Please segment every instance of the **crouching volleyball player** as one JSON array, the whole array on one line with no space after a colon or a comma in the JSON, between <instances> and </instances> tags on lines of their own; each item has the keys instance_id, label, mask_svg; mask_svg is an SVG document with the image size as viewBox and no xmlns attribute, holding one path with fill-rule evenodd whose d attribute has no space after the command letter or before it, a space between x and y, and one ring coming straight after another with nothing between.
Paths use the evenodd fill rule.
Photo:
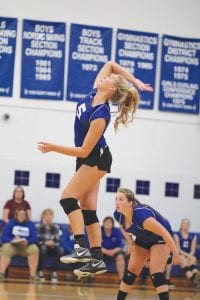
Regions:
<instances>
[{"instance_id":1,"label":"crouching volleyball player","mask_svg":"<svg viewBox=\"0 0 200 300\"><path fill-rule=\"evenodd\" d=\"M175 264L179 263L180 258L178 250L172 236L172 232L171 227L168 221L154 209L147 205L141 204L135 197L131 190L123 188L119 188L116 196L114 217L118 222L129 246L130 258L127 269L121 281L117 297L117 300L124 300L131 289L136 278L141 272L145 263L149 258L150 262L150 273L153 285L155 288L160 300L168 300L169 298L168 286L165 277L165 267L171 250L173 257L173 261ZM134 234L135 240L132 237Z\"/></svg>"}]
</instances>

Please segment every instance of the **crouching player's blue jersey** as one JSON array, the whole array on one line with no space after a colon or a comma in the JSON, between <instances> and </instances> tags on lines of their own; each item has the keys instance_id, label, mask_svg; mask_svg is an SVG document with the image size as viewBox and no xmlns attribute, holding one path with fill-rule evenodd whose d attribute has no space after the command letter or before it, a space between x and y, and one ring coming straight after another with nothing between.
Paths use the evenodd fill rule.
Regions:
<instances>
[{"instance_id":1,"label":"crouching player's blue jersey","mask_svg":"<svg viewBox=\"0 0 200 300\"><path fill-rule=\"evenodd\" d=\"M172 231L170 223L159 213L155 210L147 205L139 204L134 207L133 211L132 224L129 228L125 228L125 216L119 212L115 211L114 214L115 219L119 222L125 231L136 236L136 240L146 245L150 245L161 238L160 236L152 232L145 229L144 230L143 224L145 220L151 217L155 218L155 220L161 224L171 235Z\"/></svg>"}]
</instances>

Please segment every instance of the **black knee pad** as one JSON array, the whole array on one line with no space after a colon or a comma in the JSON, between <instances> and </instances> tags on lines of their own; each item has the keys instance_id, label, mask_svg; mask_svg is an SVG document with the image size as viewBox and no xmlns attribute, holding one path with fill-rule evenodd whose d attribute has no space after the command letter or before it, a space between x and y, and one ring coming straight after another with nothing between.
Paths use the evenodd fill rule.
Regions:
<instances>
[{"instance_id":1,"label":"black knee pad","mask_svg":"<svg viewBox=\"0 0 200 300\"><path fill-rule=\"evenodd\" d=\"M160 300L169 300L169 292L162 292L158 294Z\"/></svg>"},{"instance_id":2,"label":"black knee pad","mask_svg":"<svg viewBox=\"0 0 200 300\"><path fill-rule=\"evenodd\" d=\"M154 286L156 288L163 285L167 284L166 281L166 279L164 273L158 272L157 273L151 274L151 279Z\"/></svg>"},{"instance_id":3,"label":"black knee pad","mask_svg":"<svg viewBox=\"0 0 200 300\"><path fill-rule=\"evenodd\" d=\"M131 271L126 270L124 275L122 279L122 281L128 285L133 285L134 282L137 276L136 274L129 272Z\"/></svg>"},{"instance_id":4,"label":"black knee pad","mask_svg":"<svg viewBox=\"0 0 200 300\"><path fill-rule=\"evenodd\" d=\"M79 205L78 204L76 199L74 198L63 198L65 199L61 199L60 202L61 206L62 206L64 211L67 215L76 210L80 209Z\"/></svg>"},{"instance_id":5,"label":"black knee pad","mask_svg":"<svg viewBox=\"0 0 200 300\"><path fill-rule=\"evenodd\" d=\"M83 217L85 226L88 226L99 222L98 218L96 214L96 210L82 210Z\"/></svg>"}]
</instances>

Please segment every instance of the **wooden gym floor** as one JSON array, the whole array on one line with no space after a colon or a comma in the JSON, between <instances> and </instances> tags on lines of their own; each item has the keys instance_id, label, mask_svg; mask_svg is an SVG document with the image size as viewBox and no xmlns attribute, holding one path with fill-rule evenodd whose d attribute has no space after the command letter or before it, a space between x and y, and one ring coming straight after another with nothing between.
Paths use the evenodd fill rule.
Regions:
<instances>
[{"instance_id":1,"label":"wooden gym floor","mask_svg":"<svg viewBox=\"0 0 200 300\"><path fill-rule=\"evenodd\" d=\"M0 282L0 300L66 300L101 300L105 299L114 300L116 299L117 289L118 289L117 285L113 287L113 285L101 286L89 285L85 284L69 282L60 282L57 284L45 283L41 284L36 284L30 283L26 280L9 279L8 281L4 283ZM141 300L143 299L154 300L158 299L158 298L153 290L148 288L142 289L133 288L131 292L127 299ZM170 292L170 300L200 300L200 295L186 289L182 291L174 291Z\"/></svg>"}]
</instances>

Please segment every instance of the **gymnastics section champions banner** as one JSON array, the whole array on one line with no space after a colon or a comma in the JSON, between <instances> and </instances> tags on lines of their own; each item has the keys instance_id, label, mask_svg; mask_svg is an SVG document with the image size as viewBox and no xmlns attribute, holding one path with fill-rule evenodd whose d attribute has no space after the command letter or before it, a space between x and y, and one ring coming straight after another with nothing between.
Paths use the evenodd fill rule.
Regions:
<instances>
[{"instance_id":1,"label":"gymnastics section champions banner","mask_svg":"<svg viewBox=\"0 0 200 300\"><path fill-rule=\"evenodd\" d=\"M115 59L121 66L126 68L130 73L139 78L146 83L148 83L155 89L156 63L157 57L158 39L158 35L153 33L148 33L119 29L117 31L116 51L116 55ZM140 108L149 109L153 109L154 103L154 93L140 92L141 101L140 102Z\"/></svg>"},{"instance_id":2,"label":"gymnastics section champions banner","mask_svg":"<svg viewBox=\"0 0 200 300\"><path fill-rule=\"evenodd\" d=\"M17 19L13 18L8 18L0 17L0 96L9 97L11 97L13 93L13 79L14 67L15 53L16 46L17 24Z\"/></svg>"},{"instance_id":3,"label":"gymnastics section champions banner","mask_svg":"<svg viewBox=\"0 0 200 300\"><path fill-rule=\"evenodd\" d=\"M21 86L21 97L24 98L46 99L55 100L63 100L64 69L65 57L65 50L66 32L65 23L37 21L31 20L24 20L23 23L22 52L22 63Z\"/></svg>"},{"instance_id":4,"label":"gymnastics section champions banner","mask_svg":"<svg viewBox=\"0 0 200 300\"><path fill-rule=\"evenodd\" d=\"M85 96L92 88L93 83L98 72L101 68L111 57L112 32L111 28L91 26L85 25L75 24L71 24L70 39L69 59L68 64L68 75L67 96L67 100L73 101L77 101L81 98Z\"/></svg>"},{"instance_id":5,"label":"gymnastics section champions banner","mask_svg":"<svg viewBox=\"0 0 200 300\"><path fill-rule=\"evenodd\" d=\"M160 86L159 109L163 111L179 112L184 113L199 114L199 95L200 73L200 39L192 39L175 37L171 36L163 35L162 44L162 56L161 69Z\"/></svg>"}]
</instances>

